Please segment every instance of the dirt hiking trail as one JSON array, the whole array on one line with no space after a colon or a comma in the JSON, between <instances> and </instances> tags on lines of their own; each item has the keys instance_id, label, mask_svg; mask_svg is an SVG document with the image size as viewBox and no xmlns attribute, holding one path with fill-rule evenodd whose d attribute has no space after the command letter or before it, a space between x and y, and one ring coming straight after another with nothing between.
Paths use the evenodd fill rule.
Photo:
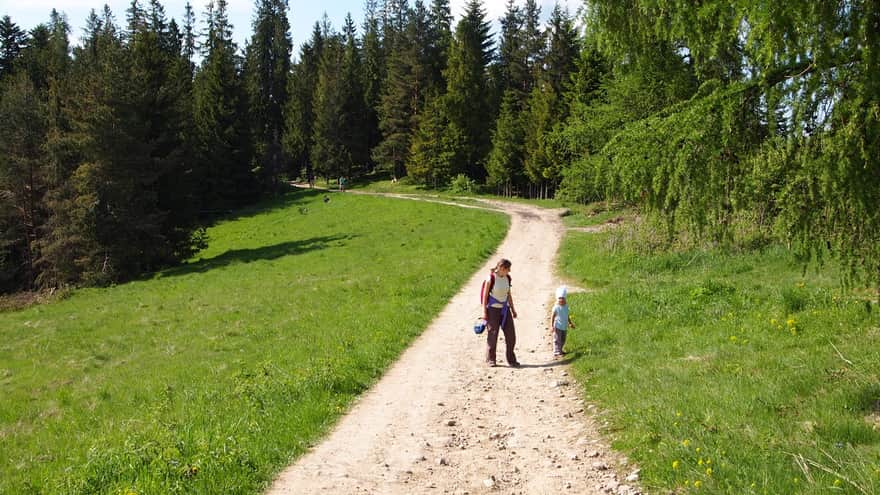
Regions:
<instances>
[{"instance_id":1,"label":"dirt hiking trail","mask_svg":"<svg viewBox=\"0 0 880 495\"><path fill-rule=\"evenodd\" d=\"M371 390L365 393L322 441L280 474L267 494L528 494L637 494L638 470L609 448L598 432L599 415L594 407L584 403L564 361L554 361L546 327L555 289L561 282L555 274L555 258L564 229L559 211L503 202L483 201L483 205L504 211L512 218L509 232L499 248ZM500 256L512 260L512 291L518 313L516 353L522 368L510 368L504 360L503 333L499 336L497 368L485 366L486 337L473 334L472 326L479 313L478 295L481 283ZM579 327L573 331L590 331Z\"/></svg>"}]
</instances>

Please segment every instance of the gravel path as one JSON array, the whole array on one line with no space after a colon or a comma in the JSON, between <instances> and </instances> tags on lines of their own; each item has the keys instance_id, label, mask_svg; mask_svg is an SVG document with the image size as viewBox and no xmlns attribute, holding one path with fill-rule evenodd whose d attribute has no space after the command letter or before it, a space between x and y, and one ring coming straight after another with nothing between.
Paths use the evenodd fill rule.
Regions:
<instances>
[{"instance_id":1,"label":"gravel path","mask_svg":"<svg viewBox=\"0 0 880 495\"><path fill-rule=\"evenodd\" d=\"M358 401L326 438L278 476L268 494L471 494L494 493L517 494L637 494L637 471L610 450L595 424L601 420L594 407L583 402L564 362L554 361L546 327L555 287L560 283L554 272L556 253L564 230L559 211L517 204L485 201L486 206L503 210L512 217L511 228L496 254L477 272L379 382ZM503 336L499 338L499 367L487 368L484 364L485 337L473 334L472 325L479 312L478 294L481 281L500 256L512 260L513 291L517 309L517 356L523 368L509 368L503 360Z\"/></svg>"}]
</instances>

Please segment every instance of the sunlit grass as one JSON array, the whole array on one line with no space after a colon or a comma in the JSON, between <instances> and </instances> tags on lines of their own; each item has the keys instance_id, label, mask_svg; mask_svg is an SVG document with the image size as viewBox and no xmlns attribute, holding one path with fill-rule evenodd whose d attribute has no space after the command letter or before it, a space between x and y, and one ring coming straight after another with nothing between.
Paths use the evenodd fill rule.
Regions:
<instances>
[{"instance_id":1,"label":"sunlit grass","mask_svg":"<svg viewBox=\"0 0 880 495\"><path fill-rule=\"evenodd\" d=\"M605 409L615 447L630 455L642 468L642 483L650 492L673 493L789 494L878 493L880 486L880 326L877 306L840 287L838 275L830 268L804 270L784 248L769 248L761 252L688 251L648 253L641 247L621 244L618 233L592 234L570 233L563 244L560 261L564 274L595 290L570 296L573 317L580 323L569 337L575 356L574 366L589 398Z\"/></svg>"},{"instance_id":2,"label":"sunlit grass","mask_svg":"<svg viewBox=\"0 0 880 495\"><path fill-rule=\"evenodd\" d=\"M507 229L504 215L427 203L332 193L324 203L323 193L302 191L243 213L210 229L210 247L187 264L147 279L110 288L77 291L65 300L0 315L0 493L162 493L258 493L281 468L330 427L355 396L367 388L427 324L495 248Z\"/></svg>"}]
</instances>

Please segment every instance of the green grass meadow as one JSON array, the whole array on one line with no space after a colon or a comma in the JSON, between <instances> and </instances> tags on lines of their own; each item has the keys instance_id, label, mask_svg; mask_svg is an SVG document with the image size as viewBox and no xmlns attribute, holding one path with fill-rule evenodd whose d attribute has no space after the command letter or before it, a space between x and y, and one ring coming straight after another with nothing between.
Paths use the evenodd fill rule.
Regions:
<instances>
[{"instance_id":1,"label":"green grass meadow","mask_svg":"<svg viewBox=\"0 0 880 495\"><path fill-rule=\"evenodd\" d=\"M0 494L74 494L259 493L280 469L314 442L416 337L501 241L509 224L505 215L436 204L334 193L326 204L322 192L298 191L240 214L209 229L210 247L186 264L145 279L110 288L75 291L66 299L0 315Z\"/></svg>"},{"instance_id":2,"label":"green grass meadow","mask_svg":"<svg viewBox=\"0 0 880 495\"><path fill-rule=\"evenodd\" d=\"M843 289L833 266L802 268L784 248L735 253L715 251L639 252L622 242L624 229L599 234L569 233L562 246L559 261L563 273L592 291L571 295L572 317L578 326L569 336L574 368L588 399L599 405L615 448L629 455L641 468L641 484L650 493L799 494L880 494L880 309L857 292Z\"/></svg>"}]
</instances>

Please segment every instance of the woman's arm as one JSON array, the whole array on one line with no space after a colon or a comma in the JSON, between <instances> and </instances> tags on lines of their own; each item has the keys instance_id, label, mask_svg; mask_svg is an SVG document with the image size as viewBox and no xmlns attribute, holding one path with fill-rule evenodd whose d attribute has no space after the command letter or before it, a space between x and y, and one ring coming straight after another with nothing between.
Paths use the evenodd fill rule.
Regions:
<instances>
[{"instance_id":1,"label":"woman's arm","mask_svg":"<svg viewBox=\"0 0 880 495\"><path fill-rule=\"evenodd\" d=\"M514 302L512 296L512 292L508 292L508 304L512 315L515 319L517 317L517 313L514 307Z\"/></svg>"}]
</instances>

